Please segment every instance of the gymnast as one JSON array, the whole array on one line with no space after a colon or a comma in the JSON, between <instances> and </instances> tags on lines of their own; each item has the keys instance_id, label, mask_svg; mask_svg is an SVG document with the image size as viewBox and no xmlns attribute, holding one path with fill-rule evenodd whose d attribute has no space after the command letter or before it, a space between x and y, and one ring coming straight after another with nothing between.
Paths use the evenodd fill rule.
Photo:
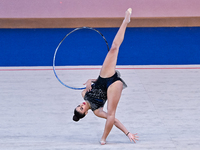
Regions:
<instances>
[{"instance_id":1,"label":"gymnast","mask_svg":"<svg viewBox=\"0 0 200 150\"><path fill-rule=\"evenodd\" d=\"M85 102L82 103L75 108L74 113L73 120L75 121L79 121L79 119L83 118L87 114L89 109L91 109L96 116L102 118L106 119L106 123L105 125L104 132L100 141L101 146L106 144L106 139L110 132L114 124L118 129L119 129L129 138L131 142L136 142L138 139L137 133L135 134L130 133L125 127L119 120L115 118L115 115L118 103L120 99L123 88L127 87L125 83L120 77L120 76L119 72L115 70L116 66L119 49L120 46L123 41L125 32L127 26L130 21L130 18L132 11L131 7L125 12L125 17L114 39L111 47L105 59L100 72L98 79L90 79L85 83L86 87L87 88L82 91L82 97L84 98ZM108 101L107 104L107 112L103 111L103 107L106 101Z\"/></svg>"}]
</instances>

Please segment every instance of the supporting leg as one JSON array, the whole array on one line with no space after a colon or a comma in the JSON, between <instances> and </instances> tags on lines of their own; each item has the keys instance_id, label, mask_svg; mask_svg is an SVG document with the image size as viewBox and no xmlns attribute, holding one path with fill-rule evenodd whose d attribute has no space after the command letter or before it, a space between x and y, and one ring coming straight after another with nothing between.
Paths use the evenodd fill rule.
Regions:
<instances>
[{"instance_id":1,"label":"supporting leg","mask_svg":"<svg viewBox=\"0 0 200 150\"><path fill-rule=\"evenodd\" d=\"M115 82L111 85L110 86L108 89L108 101L107 108L108 106L107 118L105 126L103 135L101 139L101 144L104 145L107 137L109 134L114 124L115 118L116 109L120 98L121 97L121 93L123 88L123 83L121 81L117 81Z\"/></svg>"}]
</instances>

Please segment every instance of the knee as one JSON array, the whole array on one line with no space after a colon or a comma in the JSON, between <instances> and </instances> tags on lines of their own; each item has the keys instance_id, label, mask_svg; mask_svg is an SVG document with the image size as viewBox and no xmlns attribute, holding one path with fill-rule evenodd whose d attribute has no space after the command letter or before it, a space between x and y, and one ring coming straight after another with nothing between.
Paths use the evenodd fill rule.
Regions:
<instances>
[{"instance_id":1,"label":"knee","mask_svg":"<svg viewBox=\"0 0 200 150\"><path fill-rule=\"evenodd\" d=\"M108 115L107 118L107 122L108 120L110 124L111 122L114 126L115 122L115 115Z\"/></svg>"},{"instance_id":2,"label":"knee","mask_svg":"<svg viewBox=\"0 0 200 150\"><path fill-rule=\"evenodd\" d=\"M111 122L114 126L116 120L115 119L115 113L107 113L107 122L108 120L110 124Z\"/></svg>"},{"instance_id":3,"label":"knee","mask_svg":"<svg viewBox=\"0 0 200 150\"><path fill-rule=\"evenodd\" d=\"M107 115L107 117L110 117L115 119L115 112L109 112L108 110Z\"/></svg>"},{"instance_id":4,"label":"knee","mask_svg":"<svg viewBox=\"0 0 200 150\"><path fill-rule=\"evenodd\" d=\"M119 49L119 45L118 47L115 43L113 43L110 49L110 52L115 52Z\"/></svg>"}]
</instances>

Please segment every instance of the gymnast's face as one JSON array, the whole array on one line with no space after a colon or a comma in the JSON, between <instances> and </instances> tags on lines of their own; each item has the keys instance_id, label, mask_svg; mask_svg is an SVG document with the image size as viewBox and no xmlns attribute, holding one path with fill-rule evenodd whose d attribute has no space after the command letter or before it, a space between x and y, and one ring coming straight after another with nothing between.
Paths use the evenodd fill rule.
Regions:
<instances>
[{"instance_id":1,"label":"gymnast's face","mask_svg":"<svg viewBox=\"0 0 200 150\"><path fill-rule=\"evenodd\" d=\"M76 111L77 111L82 114L85 114L85 116L88 112L87 108L87 104L88 103L84 102L82 103L76 107Z\"/></svg>"}]
</instances>

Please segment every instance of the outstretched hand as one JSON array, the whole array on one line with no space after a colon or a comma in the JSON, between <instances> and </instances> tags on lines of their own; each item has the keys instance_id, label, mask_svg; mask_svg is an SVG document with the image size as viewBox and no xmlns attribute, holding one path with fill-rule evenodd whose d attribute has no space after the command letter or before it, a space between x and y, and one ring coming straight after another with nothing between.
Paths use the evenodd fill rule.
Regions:
<instances>
[{"instance_id":1,"label":"outstretched hand","mask_svg":"<svg viewBox=\"0 0 200 150\"><path fill-rule=\"evenodd\" d=\"M138 140L139 136L138 138L137 133L135 134L130 133L129 132L128 137L132 143L133 142L136 143L136 139L138 142L139 138Z\"/></svg>"}]
</instances>

